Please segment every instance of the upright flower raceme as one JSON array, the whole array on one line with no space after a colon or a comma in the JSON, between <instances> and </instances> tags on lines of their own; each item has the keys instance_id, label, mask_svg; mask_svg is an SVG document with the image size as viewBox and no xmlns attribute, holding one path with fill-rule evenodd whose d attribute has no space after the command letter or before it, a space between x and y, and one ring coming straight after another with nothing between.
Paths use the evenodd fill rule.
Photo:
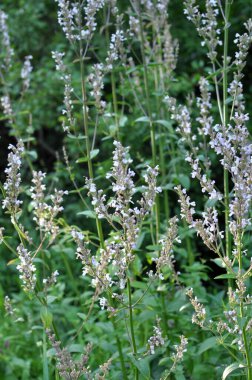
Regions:
<instances>
[{"instance_id":1,"label":"upright flower raceme","mask_svg":"<svg viewBox=\"0 0 252 380\"><path fill-rule=\"evenodd\" d=\"M66 115L67 123L67 125L64 120L63 123L63 130L68 133L69 133L71 128L75 125L75 120L73 114L73 103L72 94L74 90L72 86L72 80L71 75L68 71L66 66L63 61L63 56L64 58L65 53L61 53L56 51L52 51L52 56L55 61L56 65L56 70L61 74L60 78L64 83L65 86L64 91L64 109L63 109L61 114Z\"/></svg>"},{"instance_id":2,"label":"upright flower raceme","mask_svg":"<svg viewBox=\"0 0 252 380\"><path fill-rule=\"evenodd\" d=\"M204 13L199 11L199 7L196 3L196 0L184 0L185 7L184 12L186 15L188 20L192 21L194 23L199 34L202 38L202 46L207 46L208 50L208 56L211 61L215 60L217 56L217 47L223 43L220 37L221 30L218 28L218 24L217 17L219 13L218 0L206 0L206 10Z\"/></svg>"},{"instance_id":3,"label":"upright flower raceme","mask_svg":"<svg viewBox=\"0 0 252 380\"><path fill-rule=\"evenodd\" d=\"M59 24L62 28L62 29L65 34L67 39L71 41L71 42L77 39L78 39L78 34L76 30L76 25L74 21L74 19L78 11L77 4L78 3L70 4L72 3L68 0L55 0L58 4L59 9L58 10L58 20Z\"/></svg>"},{"instance_id":4,"label":"upright flower raceme","mask_svg":"<svg viewBox=\"0 0 252 380\"><path fill-rule=\"evenodd\" d=\"M24 145L21 139L16 146L10 144L9 147L10 152L8 155L8 165L5 171L6 175L7 173L7 178L4 184L5 197L2 203L4 209L6 209L12 214L16 214L19 210L22 201L18 199L21 189L20 190L21 178L20 170L21 166L21 157L24 151Z\"/></svg>"},{"instance_id":5,"label":"upright flower raceme","mask_svg":"<svg viewBox=\"0 0 252 380\"><path fill-rule=\"evenodd\" d=\"M30 293L33 292L36 284L36 268L35 268L31 254L22 244L20 244L17 249L18 256L20 260L20 264L17 267L18 272L19 270L20 275L20 279L21 279L24 290Z\"/></svg>"},{"instance_id":6,"label":"upright flower raceme","mask_svg":"<svg viewBox=\"0 0 252 380\"><path fill-rule=\"evenodd\" d=\"M155 354L155 348L159 347L164 346L165 342L164 338L162 336L162 331L160 325L160 318L157 318L156 321L156 326L153 327L153 330L154 334L148 340L149 351L151 355Z\"/></svg>"},{"instance_id":7,"label":"upright flower raceme","mask_svg":"<svg viewBox=\"0 0 252 380\"><path fill-rule=\"evenodd\" d=\"M9 94L7 93L1 97L0 100L4 115L8 117L10 122L12 122L13 112L13 111Z\"/></svg>"},{"instance_id":8,"label":"upright flower raceme","mask_svg":"<svg viewBox=\"0 0 252 380\"><path fill-rule=\"evenodd\" d=\"M9 33L7 22L8 17L6 13L1 10L0 11L0 34L2 49L3 47L4 57L2 66L6 71L11 67L12 59L13 54L14 56L14 52L11 47Z\"/></svg>"},{"instance_id":9,"label":"upright flower raceme","mask_svg":"<svg viewBox=\"0 0 252 380\"><path fill-rule=\"evenodd\" d=\"M59 231L59 228L57 224L56 219L57 215L63 210L62 204L64 195L68 195L68 191L59 190L55 189L53 194L50 195L51 205L46 200L45 192L46 188L45 184L43 182L46 176L46 174L40 171L33 171L33 176L32 181L33 185L30 189L33 202L34 212L34 219L38 226L39 226L40 230L51 236L51 239L54 240Z\"/></svg>"},{"instance_id":10,"label":"upright flower raceme","mask_svg":"<svg viewBox=\"0 0 252 380\"><path fill-rule=\"evenodd\" d=\"M25 57L24 64L21 71L21 77L23 81L23 87L24 91L28 90L28 89L30 85L30 76L33 69L32 64L31 66L31 61L33 57L30 55Z\"/></svg>"},{"instance_id":11,"label":"upright flower raceme","mask_svg":"<svg viewBox=\"0 0 252 380\"><path fill-rule=\"evenodd\" d=\"M62 29L65 34L67 39L72 43L76 41L84 39L84 40L88 41L92 38L95 31L97 27L96 15L99 10L103 8L105 4L105 0L87 0L81 4L77 3L72 3L68 0L55 0L58 4L58 21ZM81 22L83 11L84 13L84 27L82 27Z\"/></svg>"},{"instance_id":12,"label":"upright flower raceme","mask_svg":"<svg viewBox=\"0 0 252 380\"><path fill-rule=\"evenodd\" d=\"M154 204L156 194L162 190L156 185L156 178L158 174L158 168L147 168L145 176L145 180L147 184L143 189L143 194L137 203L133 199L136 189L133 180L135 174L129 167L132 161L129 155L129 148L124 148L120 142L114 141L115 149L113 153L113 165L111 171L107 174L107 178L111 181L113 195L107 203L106 197L102 190L97 190L96 186L92 180L88 179L86 183L95 211L99 218L105 218L115 231L111 238L106 241L104 248L100 249L99 255L95 256L90 254L90 250L86 246L83 234L75 230L71 233L77 244L77 255L82 261L84 265L84 274L89 274L92 278L92 284L102 290L115 285L122 290L125 288L126 280L126 272L129 265L135 258L134 251L143 218L149 213Z\"/></svg>"}]
</instances>

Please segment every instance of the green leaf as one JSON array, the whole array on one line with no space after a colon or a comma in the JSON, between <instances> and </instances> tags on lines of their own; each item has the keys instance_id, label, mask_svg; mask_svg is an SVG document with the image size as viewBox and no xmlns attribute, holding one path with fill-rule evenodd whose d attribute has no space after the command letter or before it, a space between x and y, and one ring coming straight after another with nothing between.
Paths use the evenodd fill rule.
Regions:
<instances>
[{"instance_id":1,"label":"green leaf","mask_svg":"<svg viewBox=\"0 0 252 380\"><path fill-rule=\"evenodd\" d=\"M67 350L72 353L72 352L83 353L83 345L81 344L71 344L68 348Z\"/></svg>"},{"instance_id":2,"label":"green leaf","mask_svg":"<svg viewBox=\"0 0 252 380\"><path fill-rule=\"evenodd\" d=\"M77 215L85 215L87 218L96 219L96 215L94 211L90 210L84 210L86 211L78 212Z\"/></svg>"},{"instance_id":3,"label":"green leaf","mask_svg":"<svg viewBox=\"0 0 252 380\"><path fill-rule=\"evenodd\" d=\"M225 380L229 375L230 374L234 371L238 369L244 368L244 365L239 363L234 363L232 364L225 368L225 369L222 375L222 380Z\"/></svg>"},{"instance_id":4,"label":"green leaf","mask_svg":"<svg viewBox=\"0 0 252 380\"><path fill-rule=\"evenodd\" d=\"M50 295L48 296L47 297L47 303L50 304L54 302L57 298L56 296Z\"/></svg>"},{"instance_id":5,"label":"green leaf","mask_svg":"<svg viewBox=\"0 0 252 380\"><path fill-rule=\"evenodd\" d=\"M198 354L199 355L208 350L214 347L216 347L217 342L217 338L215 337L211 337L205 340L199 345L199 349Z\"/></svg>"},{"instance_id":6,"label":"green leaf","mask_svg":"<svg viewBox=\"0 0 252 380\"><path fill-rule=\"evenodd\" d=\"M162 246L157 244L155 245L148 245L146 248L147 250L152 251L160 251L162 248Z\"/></svg>"},{"instance_id":7,"label":"green leaf","mask_svg":"<svg viewBox=\"0 0 252 380\"><path fill-rule=\"evenodd\" d=\"M47 351L47 346L46 335L44 331L43 336L43 380L49 380L49 370L48 366Z\"/></svg>"},{"instance_id":8,"label":"green leaf","mask_svg":"<svg viewBox=\"0 0 252 380\"><path fill-rule=\"evenodd\" d=\"M83 157L82 157L76 160L76 163L83 163L88 161L88 160L87 156Z\"/></svg>"},{"instance_id":9,"label":"green leaf","mask_svg":"<svg viewBox=\"0 0 252 380\"><path fill-rule=\"evenodd\" d=\"M82 313L77 313L77 315L80 319L85 320L86 320L86 316L87 318L86 314Z\"/></svg>"},{"instance_id":10,"label":"green leaf","mask_svg":"<svg viewBox=\"0 0 252 380\"><path fill-rule=\"evenodd\" d=\"M129 355L130 359L133 364L139 371L143 377L143 379L149 380L150 378L150 371L149 362L149 358L142 358L138 360L136 359L131 355Z\"/></svg>"},{"instance_id":11,"label":"green leaf","mask_svg":"<svg viewBox=\"0 0 252 380\"><path fill-rule=\"evenodd\" d=\"M135 120L135 124L137 122L150 122L150 121L149 117L145 116L143 116Z\"/></svg>"},{"instance_id":12,"label":"green leaf","mask_svg":"<svg viewBox=\"0 0 252 380\"><path fill-rule=\"evenodd\" d=\"M136 276L139 276L141 274L142 268L142 263L139 257L136 255L134 260L132 264L132 268L133 272Z\"/></svg>"},{"instance_id":13,"label":"green leaf","mask_svg":"<svg viewBox=\"0 0 252 380\"><path fill-rule=\"evenodd\" d=\"M169 121L165 120L157 120L153 122L161 125L162 125L167 128L170 129L172 125L173 124Z\"/></svg>"},{"instance_id":14,"label":"green leaf","mask_svg":"<svg viewBox=\"0 0 252 380\"><path fill-rule=\"evenodd\" d=\"M214 278L215 279L234 279L236 278L235 274L222 274L224 275L220 275Z\"/></svg>"},{"instance_id":15,"label":"green leaf","mask_svg":"<svg viewBox=\"0 0 252 380\"><path fill-rule=\"evenodd\" d=\"M78 136L70 134L68 134L67 137L74 140L81 140L86 139L86 136L82 135L79 134Z\"/></svg>"},{"instance_id":16,"label":"green leaf","mask_svg":"<svg viewBox=\"0 0 252 380\"><path fill-rule=\"evenodd\" d=\"M99 149L95 149L91 151L90 152L90 158L91 160L97 156L99 152ZM82 157L76 160L76 163L83 163L88 161L88 157L86 156L84 157Z\"/></svg>"},{"instance_id":17,"label":"green leaf","mask_svg":"<svg viewBox=\"0 0 252 380\"><path fill-rule=\"evenodd\" d=\"M211 261L212 261L218 266L222 268L225 268L225 264L221 258L214 258L216 259L211 259Z\"/></svg>"},{"instance_id":18,"label":"green leaf","mask_svg":"<svg viewBox=\"0 0 252 380\"><path fill-rule=\"evenodd\" d=\"M182 186L186 188L187 189L191 188L190 187L190 178L187 176L183 174L179 174L178 177L178 179Z\"/></svg>"},{"instance_id":19,"label":"green leaf","mask_svg":"<svg viewBox=\"0 0 252 380\"><path fill-rule=\"evenodd\" d=\"M141 289L146 290L147 285L143 282L137 281L133 281L132 280L131 285L133 288L137 288Z\"/></svg>"},{"instance_id":20,"label":"green leaf","mask_svg":"<svg viewBox=\"0 0 252 380\"><path fill-rule=\"evenodd\" d=\"M14 263L14 265L18 263L20 260L19 258L16 258L11 260L7 263L8 267L9 265L13 265Z\"/></svg>"},{"instance_id":21,"label":"green leaf","mask_svg":"<svg viewBox=\"0 0 252 380\"><path fill-rule=\"evenodd\" d=\"M43 322L45 328L50 328L52 323L53 317L52 313L49 312L47 307L42 307L41 310L40 314L42 322Z\"/></svg>"},{"instance_id":22,"label":"green leaf","mask_svg":"<svg viewBox=\"0 0 252 380\"><path fill-rule=\"evenodd\" d=\"M91 150L90 154L90 158L92 159L96 157L98 154L100 150L98 149L93 149L95 150Z\"/></svg>"}]
</instances>

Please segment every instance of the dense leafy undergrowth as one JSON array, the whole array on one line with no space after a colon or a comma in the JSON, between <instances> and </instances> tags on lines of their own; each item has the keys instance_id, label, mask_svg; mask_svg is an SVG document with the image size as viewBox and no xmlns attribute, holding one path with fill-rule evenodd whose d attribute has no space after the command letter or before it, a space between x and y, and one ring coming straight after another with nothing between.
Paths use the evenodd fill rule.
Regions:
<instances>
[{"instance_id":1,"label":"dense leafy undergrowth","mask_svg":"<svg viewBox=\"0 0 252 380\"><path fill-rule=\"evenodd\" d=\"M229 378L252 379L251 247L252 147L250 135L251 75L250 45L252 40L251 4L247 1L214 0L198 1L153 0L41 1L3 0L0 9L1 148L0 152L1 180L0 243L0 379L124 379L224 379Z\"/></svg>"}]
</instances>

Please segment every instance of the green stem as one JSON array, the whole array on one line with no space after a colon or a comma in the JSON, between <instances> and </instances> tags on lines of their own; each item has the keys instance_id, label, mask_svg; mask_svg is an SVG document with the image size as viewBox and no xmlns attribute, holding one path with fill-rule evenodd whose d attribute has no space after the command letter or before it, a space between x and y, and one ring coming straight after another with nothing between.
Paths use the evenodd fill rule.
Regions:
<instances>
[{"instance_id":1,"label":"green stem","mask_svg":"<svg viewBox=\"0 0 252 380\"><path fill-rule=\"evenodd\" d=\"M148 79L148 72L146 59L144 49L144 42L143 27L141 14L141 10L139 8L139 14L138 12L140 28L141 48L141 56L142 54L144 80L144 84L146 100L146 104L149 121L150 129L151 146L152 156L152 163L154 167L156 166L157 162L156 147L155 142L155 130L153 121L152 116L150 102L150 95ZM158 243L160 227L159 198L157 194L155 204L156 230L156 243Z\"/></svg>"},{"instance_id":2,"label":"green stem","mask_svg":"<svg viewBox=\"0 0 252 380\"><path fill-rule=\"evenodd\" d=\"M76 294L76 295L80 295L80 293L76 284L74 276L68 261L64 252L61 252L61 256L62 256L65 267L69 277L71 281L70 280L71 285L74 290Z\"/></svg>"},{"instance_id":3,"label":"green stem","mask_svg":"<svg viewBox=\"0 0 252 380\"><path fill-rule=\"evenodd\" d=\"M85 138L86 144L86 152L87 156L88 168L89 178L92 179L94 178L93 171L92 160L90 154L90 144L88 126L87 100L86 91L85 77L84 72L83 51L83 49L80 40L80 51L79 55L80 65L81 79L82 101L82 109L83 119L84 129L86 140ZM104 246L104 240L101 222L98 218L97 214L96 217L96 225L101 247L103 248Z\"/></svg>"},{"instance_id":4,"label":"green stem","mask_svg":"<svg viewBox=\"0 0 252 380\"><path fill-rule=\"evenodd\" d=\"M116 90L116 82L115 77L114 70L112 67L111 74L111 78L112 94L113 106L113 110L115 122L116 130L115 135L118 140L120 140L119 135L119 127L118 110L118 106ZM104 7L104 19L106 27L106 31L105 36L106 34L107 45L109 46L110 41L109 30L109 25L106 25L106 21L107 19L105 9Z\"/></svg>"},{"instance_id":5,"label":"green stem","mask_svg":"<svg viewBox=\"0 0 252 380\"><path fill-rule=\"evenodd\" d=\"M117 100L116 89L116 84L115 77L113 69L112 68L111 76L112 90L113 106L115 121L116 128L116 132L115 134L117 139L120 140L119 135L119 127L118 110Z\"/></svg>"},{"instance_id":6,"label":"green stem","mask_svg":"<svg viewBox=\"0 0 252 380\"><path fill-rule=\"evenodd\" d=\"M246 360L247 364L247 380L252 380L252 371L250 355L249 345L247 340L246 331L245 327L243 327L242 331L244 343L245 351Z\"/></svg>"},{"instance_id":7,"label":"green stem","mask_svg":"<svg viewBox=\"0 0 252 380\"><path fill-rule=\"evenodd\" d=\"M228 52L229 30L229 26L230 4L229 0L225 0L225 17L224 38L224 42L223 65L223 114L222 112L223 118L223 122L224 134L226 133L228 121L228 107L227 103L228 91L228 80L227 76L228 58ZM224 168L224 193L225 215L225 225L226 247L226 254L231 260L231 235L229 229L229 178L228 171ZM233 286L230 278L228 282L229 284L229 288Z\"/></svg>"},{"instance_id":8,"label":"green stem","mask_svg":"<svg viewBox=\"0 0 252 380\"><path fill-rule=\"evenodd\" d=\"M246 328L246 324L242 329L242 335L244 343L245 354L247 366L247 380L252 380L252 371L250 354L249 345L250 345L247 340ZM238 257L239 271L240 276L242 272L242 231L240 230L239 229L238 236L237 253ZM242 320L244 317L243 297L242 295L240 298L240 316Z\"/></svg>"},{"instance_id":9,"label":"green stem","mask_svg":"<svg viewBox=\"0 0 252 380\"><path fill-rule=\"evenodd\" d=\"M121 363L122 375L123 380L128 380L128 378L125 363L122 349L122 345L119 337L117 333L117 329L115 317L113 315L111 318L113 326L113 328L115 333L117 346L120 362ZM113 307L113 300L111 295L108 291L108 297L110 305Z\"/></svg>"},{"instance_id":10,"label":"green stem","mask_svg":"<svg viewBox=\"0 0 252 380\"><path fill-rule=\"evenodd\" d=\"M187 252L188 262L190 266L194 264L194 255L192 249L191 241L189 237L187 235L186 238L186 244ZM185 221L183 220L184 229L185 228L187 228L187 225Z\"/></svg>"},{"instance_id":11,"label":"green stem","mask_svg":"<svg viewBox=\"0 0 252 380\"><path fill-rule=\"evenodd\" d=\"M80 42L80 58L79 56L80 62L81 81L82 99L82 105L83 123L85 135L86 149L89 176L92 180L93 178L93 172L92 161L90 155L90 144L88 128L88 122L87 105L86 88L84 72L83 51L82 47Z\"/></svg>"},{"instance_id":12,"label":"green stem","mask_svg":"<svg viewBox=\"0 0 252 380\"><path fill-rule=\"evenodd\" d=\"M131 340L132 344L133 352L134 357L136 358L137 352L136 342L135 337L133 319L133 312L131 294L131 288L130 279L128 276L127 281L128 296L129 306L129 316L130 324ZM135 380L138 380L139 376L138 368L136 366L135 368Z\"/></svg>"}]
</instances>

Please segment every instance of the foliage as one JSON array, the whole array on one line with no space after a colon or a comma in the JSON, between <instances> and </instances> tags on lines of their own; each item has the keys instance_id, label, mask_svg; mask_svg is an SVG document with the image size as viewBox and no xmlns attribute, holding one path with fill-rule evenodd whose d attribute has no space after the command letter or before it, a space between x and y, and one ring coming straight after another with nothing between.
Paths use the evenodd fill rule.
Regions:
<instances>
[{"instance_id":1,"label":"foliage","mask_svg":"<svg viewBox=\"0 0 252 380\"><path fill-rule=\"evenodd\" d=\"M193 1L157 0L42 1L5 0L0 7L1 157L0 265L1 271L0 294L0 372L3 379L174 379L231 378L252 379L251 334L252 327L251 304L251 139L249 133L251 123L247 114L251 98L251 53L252 25L248 18L252 6L246 1Z\"/></svg>"}]
</instances>

